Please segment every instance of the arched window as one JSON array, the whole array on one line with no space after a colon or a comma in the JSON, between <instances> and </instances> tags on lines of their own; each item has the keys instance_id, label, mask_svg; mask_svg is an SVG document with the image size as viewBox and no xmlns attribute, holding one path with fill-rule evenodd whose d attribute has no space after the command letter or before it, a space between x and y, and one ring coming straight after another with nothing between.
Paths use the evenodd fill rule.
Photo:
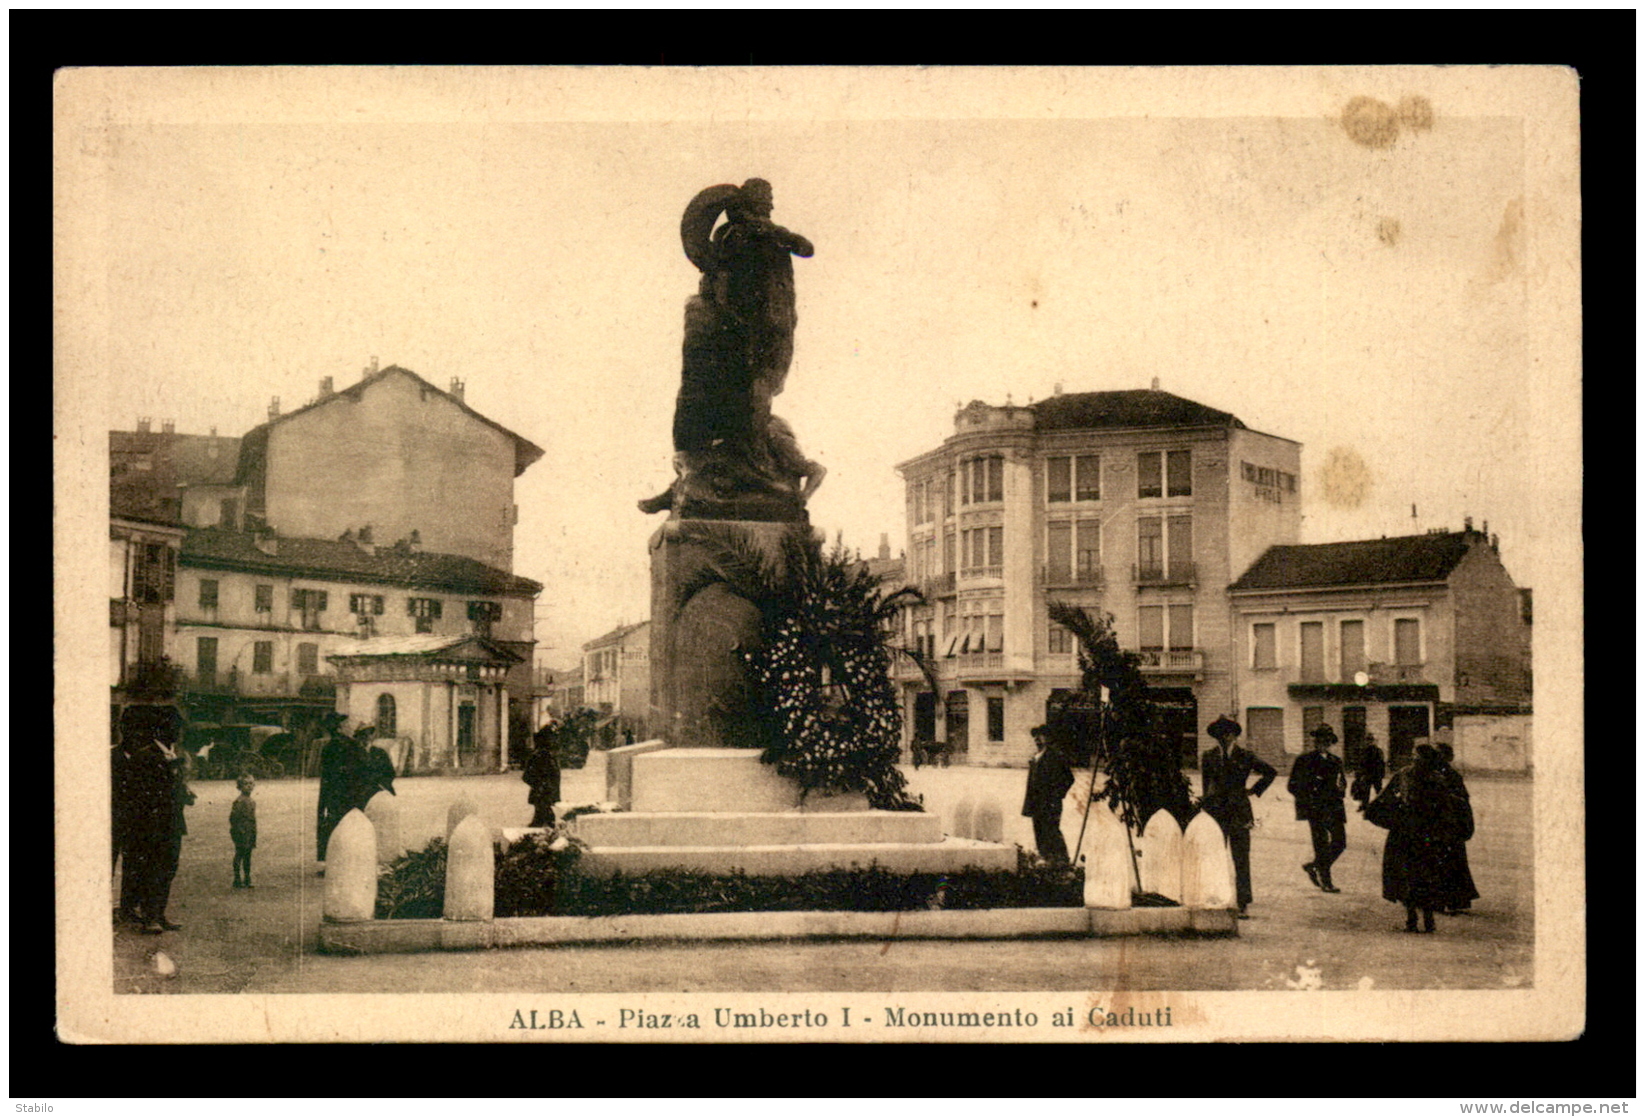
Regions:
<instances>
[{"instance_id":1,"label":"arched window","mask_svg":"<svg viewBox=\"0 0 1645 1117\"><path fill-rule=\"evenodd\" d=\"M392 737L397 736L396 704L393 694L385 693L380 695L377 704L377 735L381 737Z\"/></svg>"}]
</instances>

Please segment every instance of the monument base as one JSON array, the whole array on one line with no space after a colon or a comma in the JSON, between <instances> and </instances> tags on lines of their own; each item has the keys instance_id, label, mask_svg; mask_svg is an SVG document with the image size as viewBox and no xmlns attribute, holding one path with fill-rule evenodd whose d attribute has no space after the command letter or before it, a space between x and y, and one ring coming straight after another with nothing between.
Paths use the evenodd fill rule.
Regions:
<instances>
[{"instance_id":1,"label":"monument base","mask_svg":"<svg viewBox=\"0 0 1645 1117\"><path fill-rule=\"evenodd\" d=\"M579 861L582 870L599 876L669 868L721 874L794 875L813 870L876 866L895 873L951 873L967 868L1010 871L1017 867L1015 846L943 835L940 819L924 812L868 810L860 798L801 796L798 787L761 762L753 749L665 748L649 742L634 746L607 772L615 774L618 787L608 786L608 798L633 810L580 816L567 824L569 831L590 848Z\"/></svg>"}]
</instances>

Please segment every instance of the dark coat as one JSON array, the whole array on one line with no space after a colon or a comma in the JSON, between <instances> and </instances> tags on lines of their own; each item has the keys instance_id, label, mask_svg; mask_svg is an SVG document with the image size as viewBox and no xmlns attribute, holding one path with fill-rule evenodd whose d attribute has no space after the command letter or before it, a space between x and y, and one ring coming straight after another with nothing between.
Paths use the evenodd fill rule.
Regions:
<instances>
[{"instance_id":1,"label":"dark coat","mask_svg":"<svg viewBox=\"0 0 1645 1117\"><path fill-rule=\"evenodd\" d=\"M1060 750L1052 748L1030 760L1027 775L1026 790L1022 813L1024 817L1060 818L1063 801L1074 782L1071 768Z\"/></svg>"},{"instance_id":2,"label":"dark coat","mask_svg":"<svg viewBox=\"0 0 1645 1117\"><path fill-rule=\"evenodd\" d=\"M1297 819L1307 821L1345 821L1346 815L1343 800L1345 781L1343 762L1329 751L1316 751L1306 753L1294 762L1287 783L1287 789L1294 799Z\"/></svg>"},{"instance_id":3,"label":"dark coat","mask_svg":"<svg viewBox=\"0 0 1645 1117\"><path fill-rule=\"evenodd\" d=\"M1204 751L1201 758L1202 788L1201 808L1219 822L1225 832L1235 828L1249 828L1255 821L1248 796L1260 796L1278 775L1276 769L1250 752L1236 745L1231 747L1225 759L1221 746ZM1258 783L1247 789L1247 780L1254 774L1260 777Z\"/></svg>"},{"instance_id":4,"label":"dark coat","mask_svg":"<svg viewBox=\"0 0 1645 1117\"><path fill-rule=\"evenodd\" d=\"M322 813L344 814L351 804L352 789L350 785L352 777L354 746L352 741L334 734L321 750L319 769L319 805Z\"/></svg>"},{"instance_id":5,"label":"dark coat","mask_svg":"<svg viewBox=\"0 0 1645 1117\"><path fill-rule=\"evenodd\" d=\"M394 764L385 749L374 746L357 749L354 761L352 806L363 810L378 791L386 791L394 795Z\"/></svg>"},{"instance_id":6,"label":"dark coat","mask_svg":"<svg viewBox=\"0 0 1645 1117\"><path fill-rule=\"evenodd\" d=\"M535 746L522 772L522 778L529 786L528 802L534 806L552 806L559 801L561 794L561 774L552 733L541 731L535 737Z\"/></svg>"},{"instance_id":7,"label":"dark coat","mask_svg":"<svg viewBox=\"0 0 1645 1117\"><path fill-rule=\"evenodd\" d=\"M1464 906L1476 896L1466 865L1463 844L1473 834L1474 819L1466 793L1459 794L1452 781L1435 768L1418 765L1397 774L1382 795L1367 809L1367 817L1380 824L1385 821L1389 830L1383 857L1383 898L1425 909L1444 909Z\"/></svg>"}]
</instances>

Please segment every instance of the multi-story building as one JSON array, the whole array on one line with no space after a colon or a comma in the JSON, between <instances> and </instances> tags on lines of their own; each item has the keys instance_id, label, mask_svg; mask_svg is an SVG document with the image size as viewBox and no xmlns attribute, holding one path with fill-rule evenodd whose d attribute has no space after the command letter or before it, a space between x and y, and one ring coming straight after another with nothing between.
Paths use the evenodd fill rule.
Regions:
<instances>
[{"instance_id":1,"label":"multi-story building","mask_svg":"<svg viewBox=\"0 0 1645 1117\"><path fill-rule=\"evenodd\" d=\"M907 580L922 589L929 603L905 611L906 639L935 663L940 694L911 663L894 668L906 700L905 733L946 741L951 754L975 764L1021 764L1032 752L1028 729L1046 719L1050 700L1079 686L1077 655L1071 634L1047 620L1048 599L1112 615L1120 644L1140 652L1156 701L1188 756L1198 752L1205 723L1232 708L1232 663L1226 593L1229 582L1269 545L1296 541L1300 527L1300 443L1249 429L1233 415L1156 389L1059 394L1034 404L991 406L976 400L955 414L955 432L937 448L899 465L908 498Z\"/></svg>"},{"instance_id":2,"label":"multi-story building","mask_svg":"<svg viewBox=\"0 0 1645 1117\"><path fill-rule=\"evenodd\" d=\"M583 704L607 716L606 724L613 726L613 735L631 731L637 739L644 736L647 730L650 688L650 621L621 626L583 645Z\"/></svg>"},{"instance_id":3,"label":"multi-story building","mask_svg":"<svg viewBox=\"0 0 1645 1117\"><path fill-rule=\"evenodd\" d=\"M430 766L498 764L530 735L532 698L533 598L541 586L513 575L514 478L544 452L467 406L459 379L445 392L401 367L377 370L374 360L359 382L338 392L325 377L315 400L286 415L273 402L268 421L240 438L178 434L168 421L157 434L144 419L133 432L111 432L111 537L115 542L114 647L126 659L140 654L163 628L165 654L183 672L182 701L196 720L258 720L304 731L335 701L366 721L383 720L353 706L361 691L336 688L339 664L355 683L425 681L435 666L499 689L456 695L444 719L413 719L445 741L422 751ZM458 644L403 649L365 661L354 654L375 639L402 637L446 637ZM165 562L156 534L170 533L173 568L145 575L149 552Z\"/></svg>"},{"instance_id":4,"label":"multi-story building","mask_svg":"<svg viewBox=\"0 0 1645 1117\"><path fill-rule=\"evenodd\" d=\"M1312 545L1272 546L1228 588L1234 616L1235 707L1241 711L1247 745L1274 762L1285 763L1306 749L1307 734L1319 723L1335 727L1350 761L1356 761L1368 732L1395 764L1436 727L1453 727L1459 765L1477 769L1529 768L1531 675L1528 597L1516 587L1501 561L1495 539L1468 523L1463 531Z\"/></svg>"}]
</instances>

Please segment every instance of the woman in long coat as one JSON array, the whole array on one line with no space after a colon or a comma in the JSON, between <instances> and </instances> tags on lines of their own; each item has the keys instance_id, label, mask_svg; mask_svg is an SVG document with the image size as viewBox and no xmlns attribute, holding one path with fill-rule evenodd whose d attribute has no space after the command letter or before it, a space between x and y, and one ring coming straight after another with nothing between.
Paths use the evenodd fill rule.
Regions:
<instances>
[{"instance_id":1,"label":"woman in long coat","mask_svg":"<svg viewBox=\"0 0 1645 1117\"><path fill-rule=\"evenodd\" d=\"M1466 872L1457 853L1472 835L1474 822L1470 803L1443 774L1436 752L1429 746L1418 746L1413 764L1397 773L1381 796L1366 808L1366 819L1389 830L1383 854L1383 895L1387 900L1403 904L1406 910L1405 932L1433 933L1435 909L1450 909L1464 902ZM1416 917L1420 909L1423 919L1420 929Z\"/></svg>"}]
</instances>

